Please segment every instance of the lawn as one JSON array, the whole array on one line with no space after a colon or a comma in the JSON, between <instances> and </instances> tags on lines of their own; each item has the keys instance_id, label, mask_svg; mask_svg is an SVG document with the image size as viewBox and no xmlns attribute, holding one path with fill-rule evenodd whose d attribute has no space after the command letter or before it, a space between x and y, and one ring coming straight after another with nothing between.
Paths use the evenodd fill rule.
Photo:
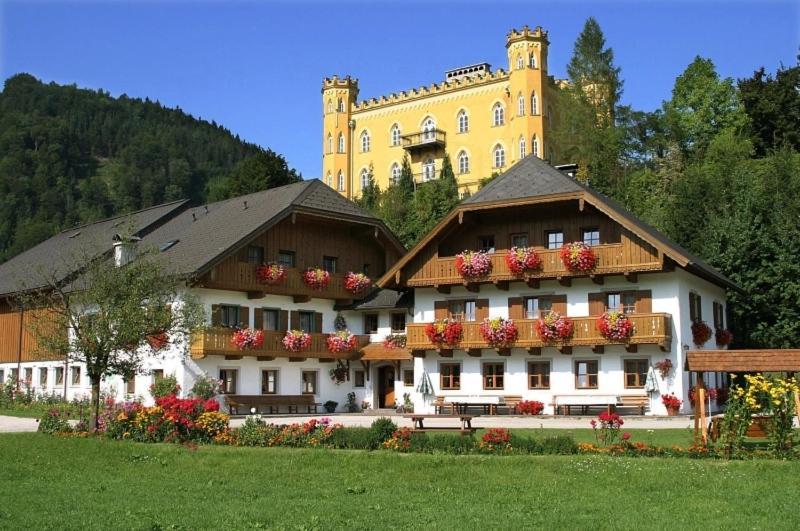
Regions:
<instances>
[{"instance_id":1,"label":"lawn","mask_svg":"<svg viewBox=\"0 0 800 531\"><path fill-rule=\"evenodd\" d=\"M63 439L37 434L0 435L0 485L0 528L104 528L144 529L257 528L283 529L388 528L451 529L568 528L796 528L800 463L763 460L747 462L590 456L462 456L270 448L201 447L195 450L173 445L153 445L90 439Z\"/></svg>"}]
</instances>

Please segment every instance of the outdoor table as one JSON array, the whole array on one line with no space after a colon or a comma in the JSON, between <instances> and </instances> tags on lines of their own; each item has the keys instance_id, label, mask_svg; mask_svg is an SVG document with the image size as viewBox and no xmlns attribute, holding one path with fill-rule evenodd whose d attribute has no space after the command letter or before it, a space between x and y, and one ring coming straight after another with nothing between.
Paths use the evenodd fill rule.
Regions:
<instances>
[{"instance_id":1,"label":"outdoor table","mask_svg":"<svg viewBox=\"0 0 800 531\"><path fill-rule=\"evenodd\" d=\"M504 403L503 397L499 396L473 395L452 395L444 397L445 402L451 403L456 412L466 414L469 406L480 406L490 414L496 414L497 406Z\"/></svg>"},{"instance_id":2,"label":"outdoor table","mask_svg":"<svg viewBox=\"0 0 800 531\"><path fill-rule=\"evenodd\" d=\"M571 414L571 406L582 407L582 412L586 412L590 406L606 406L609 413L612 407L620 404L622 399L617 395L595 394L576 394L574 395L557 395L553 397L556 414L560 407L566 408L567 414Z\"/></svg>"}]
</instances>

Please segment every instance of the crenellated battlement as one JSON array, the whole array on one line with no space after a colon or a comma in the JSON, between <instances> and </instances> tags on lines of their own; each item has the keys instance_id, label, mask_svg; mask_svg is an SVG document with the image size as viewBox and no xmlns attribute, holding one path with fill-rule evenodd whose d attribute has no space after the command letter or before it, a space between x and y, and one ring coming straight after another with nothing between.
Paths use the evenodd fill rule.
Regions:
<instances>
[{"instance_id":1,"label":"crenellated battlement","mask_svg":"<svg viewBox=\"0 0 800 531\"><path fill-rule=\"evenodd\" d=\"M541 26L536 26L532 31L527 24L521 30L511 29L507 35L507 47L516 42L527 40L538 40L546 42L544 43L549 43L548 38L548 31L543 30Z\"/></svg>"},{"instance_id":2,"label":"crenellated battlement","mask_svg":"<svg viewBox=\"0 0 800 531\"><path fill-rule=\"evenodd\" d=\"M358 90L358 79L348 75L343 78L339 78L336 74L331 77L326 77L323 79L322 90L323 92L329 89L338 88L353 89Z\"/></svg>"}]
</instances>

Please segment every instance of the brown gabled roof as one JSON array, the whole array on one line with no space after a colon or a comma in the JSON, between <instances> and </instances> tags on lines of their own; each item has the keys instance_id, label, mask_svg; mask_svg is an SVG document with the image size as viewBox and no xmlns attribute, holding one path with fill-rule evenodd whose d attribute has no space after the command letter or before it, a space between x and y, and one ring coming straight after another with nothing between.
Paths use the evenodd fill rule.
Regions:
<instances>
[{"instance_id":1,"label":"brown gabled roof","mask_svg":"<svg viewBox=\"0 0 800 531\"><path fill-rule=\"evenodd\" d=\"M800 349L754 349L750 350L688 350L684 370L696 372L789 372L800 371Z\"/></svg>"},{"instance_id":2,"label":"brown gabled roof","mask_svg":"<svg viewBox=\"0 0 800 531\"><path fill-rule=\"evenodd\" d=\"M506 206L572 200L581 200L590 204L630 231L649 243L681 267L715 284L742 292L738 285L669 238L635 216L613 200L567 175L535 156L529 155L515 164L474 195L464 200L425 236L377 282L380 287L392 287L395 275L443 229L457 217L468 211L491 209Z\"/></svg>"}]
</instances>

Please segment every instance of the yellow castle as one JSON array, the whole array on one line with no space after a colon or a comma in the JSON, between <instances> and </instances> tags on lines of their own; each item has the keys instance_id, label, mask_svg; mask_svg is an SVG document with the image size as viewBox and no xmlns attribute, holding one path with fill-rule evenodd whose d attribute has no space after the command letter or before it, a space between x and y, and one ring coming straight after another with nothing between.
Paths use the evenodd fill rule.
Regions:
<instances>
[{"instance_id":1,"label":"yellow castle","mask_svg":"<svg viewBox=\"0 0 800 531\"><path fill-rule=\"evenodd\" d=\"M443 82L367 100L358 101L358 80L349 76L325 78L322 87L323 119L323 181L350 199L360 195L371 170L375 182L384 190L399 177L404 157L409 157L416 183L438 178L445 155L449 156L462 194L475 192L481 179L504 170L528 154L554 161L555 150L551 140L557 82L547 74L548 33L540 27L533 29L526 26L521 30L510 30L506 40L508 68L492 71L488 63L479 63L447 71Z\"/></svg>"}]
</instances>

